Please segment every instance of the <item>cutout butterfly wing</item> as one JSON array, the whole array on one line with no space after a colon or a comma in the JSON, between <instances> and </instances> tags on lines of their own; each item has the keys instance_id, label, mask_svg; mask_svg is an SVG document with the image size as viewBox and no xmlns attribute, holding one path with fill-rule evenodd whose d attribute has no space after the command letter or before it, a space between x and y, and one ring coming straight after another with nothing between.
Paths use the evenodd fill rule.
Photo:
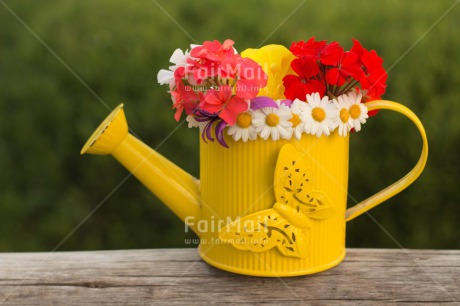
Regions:
<instances>
[{"instance_id":1,"label":"cutout butterfly wing","mask_svg":"<svg viewBox=\"0 0 460 306\"><path fill-rule=\"evenodd\" d=\"M286 144L281 148L276 165L274 179L274 186L275 202L273 208L268 209L246 216L228 224L220 230L219 237L222 241L232 244L236 249L258 252L266 251L276 247L284 256L303 258L307 257L308 245L307 232L310 222L309 217L315 219L323 219L332 216L334 210L324 193L311 189L311 173L304 155L298 151L290 144Z\"/></svg>"},{"instance_id":2,"label":"cutout butterfly wing","mask_svg":"<svg viewBox=\"0 0 460 306\"><path fill-rule=\"evenodd\" d=\"M235 221L222 228L219 234L219 238L224 241L231 244L236 248L240 250L247 250L255 252L264 252L276 247L283 255L302 258L306 257L308 248L306 233L306 229L301 229L291 225L284 217L273 208L246 216Z\"/></svg>"},{"instance_id":3,"label":"cutout butterfly wing","mask_svg":"<svg viewBox=\"0 0 460 306\"><path fill-rule=\"evenodd\" d=\"M274 192L277 203L285 204L293 208L300 214L297 218L305 218L304 214L313 219L325 219L331 217L335 211L334 207L331 205L325 193L312 189L312 171L309 167L304 153L302 153L295 149L293 145L287 143L280 151L275 172ZM306 221L299 220L301 223Z\"/></svg>"}]
</instances>

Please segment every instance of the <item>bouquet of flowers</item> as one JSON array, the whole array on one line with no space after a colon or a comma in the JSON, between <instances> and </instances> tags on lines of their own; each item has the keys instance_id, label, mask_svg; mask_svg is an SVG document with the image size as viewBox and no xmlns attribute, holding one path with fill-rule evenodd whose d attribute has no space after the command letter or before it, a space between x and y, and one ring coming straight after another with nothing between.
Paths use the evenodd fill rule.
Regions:
<instances>
[{"instance_id":1,"label":"bouquet of flowers","mask_svg":"<svg viewBox=\"0 0 460 306\"><path fill-rule=\"evenodd\" d=\"M318 136L329 135L337 128L340 136L346 136L351 130L358 131L369 116L365 102L378 99L385 93L387 74L383 66L383 61L374 50L366 50L357 40L353 40L353 47L347 52L337 42L315 41L314 37L307 41L293 42L289 50L282 45L268 45L258 49L247 49L239 55L233 46L234 42L228 39L221 43L217 41L206 41L201 45L190 45L190 51L175 50L170 60L173 65L167 70L161 70L158 74L158 82L169 86L175 112L175 118L178 122L185 110L190 127L199 127L204 141L216 139L222 145L228 148L223 133L229 134L235 141L250 141L259 138L276 140L281 139L300 138L303 133L312 134Z\"/></svg>"}]
</instances>

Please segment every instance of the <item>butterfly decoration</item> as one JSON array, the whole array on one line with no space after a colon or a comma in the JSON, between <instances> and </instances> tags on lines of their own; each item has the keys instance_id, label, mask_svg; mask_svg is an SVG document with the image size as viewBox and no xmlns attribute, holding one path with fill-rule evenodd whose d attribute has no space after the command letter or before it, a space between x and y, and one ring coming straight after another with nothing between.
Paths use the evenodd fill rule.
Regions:
<instances>
[{"instance_id":1,"label":"butterfly decoration","mask_svg":"<svg viewBox=\"0 0 460 306\"><path fill-rule=\"evenodd\" d=\"M238 250L247 250L255 252L264 252L276 247L280 253L286 256L301 258L307 257L309 248L307 234L312 221L332 217L335 212L334 208L330 203L326 194L312 188L312 172L308 165L305 155L294 148L293 144L286 144L281 148L276 165L274 177L274 193L276 201L272 208L260 211L240 218L224 226L219 233L219 240L232 244Z\"/></svg>"}]
</instances>

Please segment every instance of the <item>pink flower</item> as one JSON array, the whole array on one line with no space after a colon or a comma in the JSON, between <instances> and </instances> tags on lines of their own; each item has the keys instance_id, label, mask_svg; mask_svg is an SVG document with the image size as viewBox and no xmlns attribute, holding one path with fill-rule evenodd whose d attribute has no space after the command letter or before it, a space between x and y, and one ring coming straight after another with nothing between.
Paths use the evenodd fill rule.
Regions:
<instances>
[{"instance_id":1,"label":"pink flower","mask_svg":"<svg viewBox=\"0 0 460 306\"><path fill-rule=\"evenodd\" d=\"M201 85L204 80L218 76L219 76L222 61L233 57L236 55L233 46L234 42L228 38L222 45L218 40L211 41L205 41L203 44L192 49L190 53L191 57L188 61L189 66L187 70L193 83Z\"/></svg>"},{"instance_id":2,"label":"pink flower","mask_svg":"<svg viewBox=\"0 0 460 306\"><path fill-rule=\"evenodd\" d=\"M195 58L205 59L216 62L220 62L225 58L231 56L235 54L233 47L234 42L230 39L226 39L222 45L218 40L210 41L205 41L202 46L198 46L192 49L190 55Z\"/></svg>"},{"instance_id":3,"label":"pink flower","mask_svg":"<svg viewBox=\"0 0 460 306\"><path fill-rule=\"evenodd\" d=\"M201 99L202 93L196 92L189 86L185 86L181 80L177 81L176 79L176 85L174 89L171 93L173 101L173 109L176 109L176 112L174 116L175 120L179 121L183 111L184 109L187 115L192 114L194 110L198 105Z\"/></svg>"},{"instance_id":4,"label":"pink flower","mask_svg":"<svg viewBox=\"0 0 460 306\"><path fill-rule=\"evenodd\" d=\"M213 88L208 90L205 95L200 105L201 109L212 114L216 114L229 125L235 124L237 116L248 109L248 103L243 99L232 94L232 90L231 86L227 85L222 85L217 90Z\"/></svg>"},{"instance_id":5,"label":"pink flower","mask_svg":"<svg viewBox=\"0 0 460 306\"><path fill-rule=\"evenodd\" d=\"M260 89L266 86L268 79L268 77L260 65L251 59L247 58L243 58L236 54L235 56L227 58L222 61L219 73L220 78L236 80L235 85L236 96L245 99L251 99L256 97Z\"/></svg>"},{"instance_id":6,"label":"pink flower","mask_svg":"<svg viewBox=\"0 0 460 306\"><path fill-rule=\"evenodd\" d=\"M247 58L243 58L239 57L237 61L238 69L238 73L236 85L236 96L245 99L251 99L256 97L260 89L267 85L268 77L260 65L251 59Z\"/></svg>"},{"instance_id":7,"label":"pink flower","mask_svg":"<svg viewBox=\"0 0 460 306\"><path fill-rule=\"evenodd\" d=\"M233 46L234 42L228 39L221 43L217 40L211 41L206 41L201 45L193 47L186 59L186 64L181 66L174 70L174 82L170 82L170 90L173 101L173 108L177 110L174 116L178 122L184 110L187 115L193 116L195 120L204 124L202 135L203 139L213 141L212 132L213 128L218 142L227 148L223 135L225 126L235 124L237 116L249 108L249 100L256 97L260 89L266 86L268 77L259 64L248 58L243 58L237 54ZM167 77L172 76L168 73Z\"/></svg>"},{"instance_id":8,"label":"pink flower","mask_svg":"<svg viewBox=\"0 0 460 306\"><path fill-rule=\"evenodd\" d=\"M204 63L190 67L188 72L188 79L191 83L192 84L197 85L201 85L205 81L210 78L214 78L218 73L218 67L219 67L216 63L209 61L205 61Z\"/></svg>"}]
</instances>

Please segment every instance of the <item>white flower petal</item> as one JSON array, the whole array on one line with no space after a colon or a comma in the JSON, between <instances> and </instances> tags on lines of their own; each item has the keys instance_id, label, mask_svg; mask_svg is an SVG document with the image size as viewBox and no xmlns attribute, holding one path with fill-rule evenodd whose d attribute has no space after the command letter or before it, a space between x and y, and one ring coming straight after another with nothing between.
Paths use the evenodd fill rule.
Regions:
<instances>
[{"instance_id":1,"label":"white flower petal","mask_svg":"<svg viewBox=\"0 0 460 306\"><path fill-rule=\"evenodd\" d=\"M270 134L270 127L268 126L264 126L261 131L260 133L260 137L264 139L264 141L265 139L266 141Z\"/></svg>"},{"instance_id":2,"label":"white flower petal","mask_svg":"<svg viewBox=\"0 0 460 306\"><path fill-rule=\"evenodd\" d=\"M230 135L230 136L235 134L236 132L237 134L238 128L235 128L236 124L231 126L230 126L227 131L227 134Z\"/></svg>"},{"instance_id":3,"label":"white flower petal","mask_svg":"<svg viewBox=\"0 0 460 306\"><path fill-rule=\"evenodd\" d=\"M265 107L252 112L252 125L246 128L240 128L238 125L229 127L228 132L235 140L240 140L244 141L253 140L260 136L264 140L270 138L274 141L281 139L290 139L294 138L300 140L303 133L314 135L318 137L325 136L329 136L336 128L338 134L343 137L348 135L349 131L353 128L358 132L361 128L361 124L365 123L368 116L366 107L361 101L361 96L354 92L347 95L343 95L331 100L326 96L321 98L318 92L306 96L307 103L296 98L289 107L280 103L280 100L276 101L278 108ZM350 107L355 104L359 106L361 111L359 116L353 119L350 115L345 123L341 120L341 111L349 111ZM324 111L325 117L322 121L316 121L313 117L313 109L320 108ZM279 119L278 123L274 126L267 125L267 116L274 113ZM296 115L296 127L290 120Z\"/></svg>"},{"instance_id":4,"label":"white flower petal","mask_svg":"<svg viewBox=\"0 0 460 306\"><path fill-rule=\"evenodd\" d=\"M257 134L254 129L251 129L247 132L249 132L249 140L256 140L257 138Z\"/></svg>"},{"instance_id":5,"label":"white flower petal","mask_svg":"<svg viewBox=\"0 0 460 306\"><path fill-rule=\"evenodd\" d=\"M162 69L158 72L157 76L157 80L160 85L162 85L169 84L174 77L174 72L168 70Z\"/></svg>"},{"instance_id":6,"label":"white flower petal","mask_svg":"<svg viewBox=\"0 0 460 306\"><path fill-rule=\"evenodd\" d=\"M361 130L361 122L360 124L359 120L355 120L354 123L354 128L356 132L357 130L357 132Z\"/></svg>"},{"instance_id":7,"label":"white flower petal","mask_svg":"<svg viewBox=\"0 0 460 306\"><path fill-rule=\"evenodd\" d=\"M300 128L296 128L294 131L294 135L297 140L300 140L302 133L301 129Z\"/></svg>"},{"instance_id":8,"label":"white flower petal","mask_svg":"<svg viewBox=\"0 0 460 306\"><path fill-rule=\"evenodd\" d=\"M179 48L175 50L171 56L169 61L174 64L178 65L183 64L185 64L187 59L187 52L184 53L181 49L179 49Z\"/></svg>"},{"instance_id":9,"label":"white flower petal","mask_svg":"<svg viewBox=\"0 0 460 306\"><path fill-rule=\"evenodd\" d=\"M280 137L279 129L277 127L273 127L272 129L271 127L271 137L273 141L277 141Z\"/></svg>"},{"instance_id":10,"label":"white flower petal","mask_svg":"<svg viewBox=\"0 0 460 306\"><path fill-rule=\"evenodd\" d=\"M242 142L247 142L248 138L249 138L249 134L248 133L247 128L245 129L241 129L239 132L240 135L242 140L244 141Z\"/></svg>"},{"instance_id":11,"label":"white flower petal","mask_svg":"<svg viewBox=\"0 0 460 306\"><path fill-rule=\"evenodd\" d=\"M177 68L181 67L185 67L188 65L187 61L190 57L189 51L185 51L185 52L180 49L176 49L173 53L170 58L170 62L175 65L169 66L169 71L164 69L160 70L157 76L158 81L161 85L168 84L173 84L172 82L174 78L174 73Z\"/></svg>"}]
</instances>

